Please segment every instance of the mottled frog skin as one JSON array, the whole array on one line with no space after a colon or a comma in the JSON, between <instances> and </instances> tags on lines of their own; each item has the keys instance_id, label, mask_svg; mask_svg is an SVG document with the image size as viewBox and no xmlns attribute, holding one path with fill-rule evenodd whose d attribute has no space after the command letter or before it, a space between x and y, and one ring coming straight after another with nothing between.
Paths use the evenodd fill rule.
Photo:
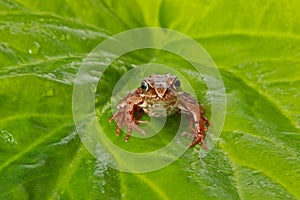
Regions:
<instances>
[{"instance_id":1,"label":"mottled frog skin","mask_svg":"<svg viewBox=\"0 0 300 200\"><path fill-rule=\"evenodd\" d=\"M125 140L127 142L132 131L135 130L144 134L146 133L137 124L149 123L146 121L140 121L139 118L145 113L152 117L165 117L179 112L186 115L190 122L189 131L188 135L192 135L194 139L190 144L190 148L198 144L199 144L206 148L204 144L205 134L210 124L208 120L205 116L205 110L202 105L195 100L190 94L182 91L179 78L168 73L163 75L154 74L144 79L139 88L129 94L122 100L121 100L117 106L117 112L110 118L110 122L116 119L117 125L116 134L120 135L120 127L124 127L127 128L127 132ZM187 132L183 133L187 135Z\"/></svg>"}]
</instances>

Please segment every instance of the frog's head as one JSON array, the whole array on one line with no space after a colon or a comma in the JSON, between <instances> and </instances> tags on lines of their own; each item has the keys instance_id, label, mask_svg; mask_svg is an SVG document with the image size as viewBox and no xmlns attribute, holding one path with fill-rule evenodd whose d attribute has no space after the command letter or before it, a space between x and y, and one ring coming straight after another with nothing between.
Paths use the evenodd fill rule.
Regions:
<instances>
[{"instance_id":1,"label":"frog's head","mask_svg":"<svg viewBox=\"0 0 300 200\"><path fill-rule=\"evenodd\" d=\"M141 84L140 88L144 91L144 95L143 96L152 98L156 98L160 99L167 98L170 96L174 97L178 94L176 93L181 91L180 82L180 81L176 76L172 76L170 73L166 73L168 74L160 75L154 74L149 77L144 79Z\"/></svg>"}]
</instances>

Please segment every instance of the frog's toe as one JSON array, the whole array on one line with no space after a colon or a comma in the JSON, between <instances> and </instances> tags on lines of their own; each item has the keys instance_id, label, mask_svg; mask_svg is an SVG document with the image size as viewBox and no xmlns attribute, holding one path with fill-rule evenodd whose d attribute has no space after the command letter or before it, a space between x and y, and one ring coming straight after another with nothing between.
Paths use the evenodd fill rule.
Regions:
<instances>
[{"instance_id":1,"label":"frog's toe","mask_svg":"<svg viewBox=\"0 0 300 200\"><path fill-rule=\"evenodd\" d=\"M141 133L145 135L146 135L145 131L139 127L136 123L133 122L129 124L127 129L127 133L125 138L125 142L128 142L129 138L131 134L132 130L136 130L136 131Z\"/></svg>"},{"instance_id":2,"label":"frog's toe","mask_svg":"<svg viewBox=\"0 0 300 200\"><path fill-rule=\"evenodd\" d=\"M183 132L182 135L183 136L191 137L191 138L195 137L195 134L187 132Z\"/></svg>"},{"instance_id":3,"label":"frog's toe","mask_svg":"<svg viewBox=\"0 0 300 200\"><path fill-rule=\"evenodd\" d=\"M149 121L145 121L137 120L136 123L139 124L149 124L150 122Z\"/></svg>"},{"instance_id":4,"label":"frog's toe","mask_svg":"<svg viewBox=\"0 0 300 200\"><path fill-rule=\"evenodd\" d=\"M120 128L117 124L116 131L116 136L119 136L120 134Z\"/></svg>"},{"instance_id":5,"label":"frog's toe","mask_svg":"<svg viewBox=\"0 0 300 200\"><path fill-rule=\"evenodd\" d=\"M206 150L208 150L208 148L205 144L204 142L204 138L202 134L201 136L200 134L196 136L195 135L194 139L189 146L189 147L193 147L198 144L204 148Z\"/></svg>"},{"instance_id":6,"label":"frog's toe","mask_svg":"<svg viewBox=\"0 0 300 200\"><path fill-rule=\"evenodd\" d=\"M128 142L130 136L131 135L127 133L125 138L125 142Z\"/></svg>"},{"instance_id":7,"label":"frog's toe","mask_svg":"<svg viewBox=\"0 0 300 200\"><path fill-rule=\"evenodd\" d=\"M135 124L133 128L137 131L143 134L144 135L146 135L145 131L142 129L136 124Z\"/></svg>"}]
</instances>

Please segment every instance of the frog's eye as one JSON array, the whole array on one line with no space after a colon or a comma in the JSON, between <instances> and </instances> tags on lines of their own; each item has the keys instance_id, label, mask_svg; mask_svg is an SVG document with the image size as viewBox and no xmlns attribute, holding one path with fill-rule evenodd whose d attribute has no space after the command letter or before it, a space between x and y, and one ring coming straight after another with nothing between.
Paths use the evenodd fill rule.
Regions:
<instances>
[{"instance_id":1,"label":"frog's eye","mask_svg":"<svg viewBox=\"0 0 300 200\"><path fill-rule=\"evenodd\" d=\"M145 91L148 91L149 87L149 86L144 80L141 84L141 88Z\"/></svg>"},{"instance_id":2,"label":"frog's eye","mask_svg":"<svg viewBox=\"0 0 300 200\"><path fill-rule=\"evenodd\" d=\"M174 89L178 89L180 86L180 81L178 79L174 81L173 84Z\"/></svg>"}]
</instances>

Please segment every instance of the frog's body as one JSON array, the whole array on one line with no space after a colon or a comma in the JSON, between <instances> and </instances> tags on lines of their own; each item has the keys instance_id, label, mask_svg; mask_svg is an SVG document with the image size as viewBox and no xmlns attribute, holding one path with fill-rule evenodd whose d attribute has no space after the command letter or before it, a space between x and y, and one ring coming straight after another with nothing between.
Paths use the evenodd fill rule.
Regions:
<instances>
[{"instance_id":1,"label":"frog's body","mask_svg":"<svg viewBox=\"0 0 300 200\"><path fill-rule=\"evenodd\" d=\"M140 116L145 113L152 117L162 117L171 115L180 112L190 116L190 128L194 137L194 141L189 145L192 146L199 144L203 145L206 130L210 123L204 115L205 110L192 96L187 93L183 92L180 86L180 82L178 78L169 74L159 75L154 74L143 80L141 86L136 90L128 94L117 106L118 110L110 120L117 119L117 135L120 135L120 127L127 126L128 130L125 141L128 141L131 131L134 129L144 134L144 131L137 125L140 123L147 123L144 121L139 121Z\"/></svg>"}]
</instances>

